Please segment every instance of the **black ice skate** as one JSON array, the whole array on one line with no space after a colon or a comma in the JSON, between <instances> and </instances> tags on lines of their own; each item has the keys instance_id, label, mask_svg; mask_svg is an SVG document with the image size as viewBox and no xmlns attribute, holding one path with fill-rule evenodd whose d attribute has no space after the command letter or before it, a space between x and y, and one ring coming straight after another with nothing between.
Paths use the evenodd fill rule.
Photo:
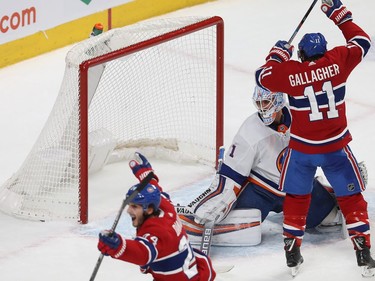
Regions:
<instances>
[{"instance_id":1,"label":"black ice skate","mask_svg":"<svg viewBox=\"0 0 375 281\"><path fill-rule=\"evenodd\" d=\"M292 276L296 276L299 272L300 266L303 262L304 261L302 255L301 257L300 249L301 248L296 245L296 239L292 238L285 238L284 241L285 246L284 247L286 258L287 266L291 268L291 272Z\"/></svg>"},{"instance_id":2,"label":"black ice skate","mask_svg":"<svg viewBox=\"0 0 375 281\"><path fill-rule=\"evenodd\" d=\"M356 251L357 263L362 269L362 276L367 277L371 277L375 275L375 262L371 256L370 250L365 244L365 238L362 236L357 236L352 239L354 246L355 244Z\"/></svg>"}]
</instances>

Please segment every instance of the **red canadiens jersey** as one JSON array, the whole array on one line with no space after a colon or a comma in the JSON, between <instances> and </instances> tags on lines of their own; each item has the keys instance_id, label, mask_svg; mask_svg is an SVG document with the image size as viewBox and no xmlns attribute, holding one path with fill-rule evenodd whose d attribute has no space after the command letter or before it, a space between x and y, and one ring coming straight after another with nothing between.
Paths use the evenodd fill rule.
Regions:
<instances>
[{"instance_id":1,"label":"red canadiens jersey","mask_svg":"<svg viewBox=\"0 0 375 281\"><path fill-rule=\"evenodd\" d=\"M347 42L347 46L340 46L326 52L322 58L313 62L300 62L292 60L280 63L271 60L256 71L257 84L272 91L284 92L288 95L290 108L292 116L290 147L304 153L326 153L336 151L347 145L352 140L347 124L345 104L346 82L349 75L366 54L371 45L369 37L362 29L352 22L348 21L339 26Z\"/></svg>"},{"instance_id":2,"label":"red canadiens jersey","mask_svg":"<svg viewBox=\"0 0 375 281\"><path fill-rule=\"evenodd\" d=\"M214 280L216 274L213 269L209 258L191 247L184 229L181 222L176 213L174 207L168 199L162 196L161 205L160 204L161 214L157 217L149 217L137 230L137 237L133 240L127 238L125 251L118 259L140 265L142 273L150 273L153 277L155 281L188 281L209 281Z\"/></svg>"}]
</instances>

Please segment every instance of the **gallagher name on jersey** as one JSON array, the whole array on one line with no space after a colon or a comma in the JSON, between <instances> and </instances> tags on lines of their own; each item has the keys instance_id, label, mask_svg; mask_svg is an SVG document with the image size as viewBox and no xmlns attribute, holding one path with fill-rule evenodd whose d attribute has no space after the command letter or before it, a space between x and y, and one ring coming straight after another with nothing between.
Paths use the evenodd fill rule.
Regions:
<instances>
[{"instance_id":1,"label":"gallagher name on jersey","mask_svg":"<svg viewBox=\"0 0 375 281\"><path fill-rule=\"evenodd\" d=\"M337 64L333 64L328 66L320 68L315 69L308 72L297 73L289 76L290 85L293 87L307 84L312 83L316 81L320 81L338 75L340 72L339 66ZM311 61L310 65L316 63L312 62Z\"/></svg>"}]
</instances>

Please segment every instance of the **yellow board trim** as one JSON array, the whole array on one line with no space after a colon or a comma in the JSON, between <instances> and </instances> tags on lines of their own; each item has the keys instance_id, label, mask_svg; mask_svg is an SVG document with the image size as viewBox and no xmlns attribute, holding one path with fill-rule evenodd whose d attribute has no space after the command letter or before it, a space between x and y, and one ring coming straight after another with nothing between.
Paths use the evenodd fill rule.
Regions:
<instances>
[{"instance_id":1,"label":"yellow board trim","mask_svg":"<svg viewBox=\"0 0 375 281\"><path fill-rule=\"evenodd\" d=\"M0 51L1 55L0 64L0 68L19 62L24 60L83 40L89 37L93 25L97 22L101 22L104 26L104 30L107 30L109 24L114 28L120 27L132 24L142 20L168 13L176 10L216 0L136 0L129 3L110 9L111 18L109 20L109 10L102 11L55 27L48 30L38 32L32 35L0 45Z\"/></svg>"}]
</instances>

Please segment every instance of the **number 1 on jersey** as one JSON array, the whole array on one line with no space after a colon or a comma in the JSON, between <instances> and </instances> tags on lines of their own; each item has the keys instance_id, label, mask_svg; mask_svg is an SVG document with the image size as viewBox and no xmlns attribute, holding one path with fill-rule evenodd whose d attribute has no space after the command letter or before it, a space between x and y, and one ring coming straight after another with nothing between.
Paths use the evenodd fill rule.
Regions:
<instances>
[{"instance_id":1,"label":"number 1 on jersey","mask_svg":"<svg viewBox=\"0 0 375 281\"><path fill-rule=\"evenodd\" d=\"M305 88L304 94L309 100L311 111L309 115L310 121L315 121L324 119L323 118L323 114L319 111L319 107L314 90L312 86L309 86ZM328 105L327 118L329 119L338 117L338 110L336 109L335 98L332 85L330 81L328 81L323 84L322 90L327 96L328 102L327 107ZM325 104L324 107L326 106Z\"/></svg>"}]
</instances>

